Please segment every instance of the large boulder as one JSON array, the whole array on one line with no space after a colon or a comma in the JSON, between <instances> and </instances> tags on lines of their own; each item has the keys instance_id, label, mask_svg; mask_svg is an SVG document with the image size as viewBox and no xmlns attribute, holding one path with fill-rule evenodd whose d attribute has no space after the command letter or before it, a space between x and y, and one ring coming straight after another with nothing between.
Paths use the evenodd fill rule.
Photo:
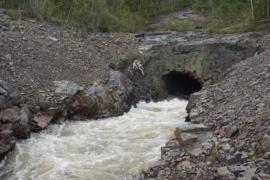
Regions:
<instances>
[{"instance_id":1,"label":"large boulder","mask_svg":"<svg viewBox=\"0 0 270 180\"><path fill-rule=\"evenodd\" d=\"M197 156L203 153L207 154L211 152L213 145L213 141L210 139L213 137L213 133L210 129L210 128L203 125L197 124L189 124L191 125L182 126L178 127L175 132L175 137L179 144L180 149L181 148L188 153L192 155Z\"/></svg>"},{"instance_id":2,"label":"large boulder","mask_svg":"<svg viewBox=\"0 0 270 180\"><path fill-rule=\"evenodd\" d=\"M143 56L139 55L136 56L122 59L121 58L117 64L110 64L110 67L116 71L118 71L126 75L124 76L129 79L132 83L132 94L129 100L130 104L135 104L139 101L150 101L151 99L151 94L150 90L145 81L145 75L144 70L145 62L146 62Z\"/></svg>"},{"instance_id":3,"label":"large boulder","mask_svg":"<svg viewBox=\"0 0 270 180\"><path fill-rule=\"evenodd\" d=\"M64 116L69 118L73 117L86 118L103 118L120 115L129 110L131 106L130 99L132 96L133 89L133 85L131 81L127 77L124 73L117 71L111 71L108 81L104 84L95 84L87 87L82 90L77 91L74 95L68 98L64 102L64 106L63 108L64 112Z\"/></svg>"},{"instance_id":4,"label":"large boulder","mask_svg":"<svg viewBox=\"0 0 270 180\"><path fill-rule=\"evenodd\" d=\"M1 111L0 114L0 122L2 125L6 124L10 125L10 129L13 133L12 134L13 136L19 139L26 139L30 137L30 128L29 123L31 116L31 114L29 110L26 106L21 107L23 108L16 107L18 106L14 106L9 108L8 108Z\"/></svg>"},{"instance_id":5,"label":"large boulder","mask_svg":"<svg viewBox=\"0 0 270 180\"><path fill-rule=\"evenodd\" d=\"M96 114L97 106L97 102L94 96L90 94L87 94L87 92L82 90L80 91L79 91L75 94L66 100L65 99L64 105L64 109L65 113L64 116L67 116L65 117L70 118L78 115L84 117L92 117Z\"/></svg>"}]
</instances>

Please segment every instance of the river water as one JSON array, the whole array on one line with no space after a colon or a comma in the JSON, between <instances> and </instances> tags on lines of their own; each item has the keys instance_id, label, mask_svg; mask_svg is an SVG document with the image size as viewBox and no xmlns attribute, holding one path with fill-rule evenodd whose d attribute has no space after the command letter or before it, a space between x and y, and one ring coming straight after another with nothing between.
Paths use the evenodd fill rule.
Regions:
<instances>
[{"instance_id":1,"label":"river water","mask_svg":"<svg viewBox=\"0 0 270 180\"><path fill-rule=\"evenodd\" d=\"M175 127L185 123L184 120L186 113L185 109L187 102L179 99L172 99L155 103L153 102L148 103L140 102L137 106L137 108L133 108L127 113L122 116L110 118L98 121L68 122L60 125L52 125L46 130L38 134L33 134L31 138L27 140L18 142L16 149L7 160L3 162L5 167L0 171L0 179L3 180L97 180L111 180L132 179L133 175L148 167L160 158L160 149L173 134Z\"/></svg>"}]
</instances>

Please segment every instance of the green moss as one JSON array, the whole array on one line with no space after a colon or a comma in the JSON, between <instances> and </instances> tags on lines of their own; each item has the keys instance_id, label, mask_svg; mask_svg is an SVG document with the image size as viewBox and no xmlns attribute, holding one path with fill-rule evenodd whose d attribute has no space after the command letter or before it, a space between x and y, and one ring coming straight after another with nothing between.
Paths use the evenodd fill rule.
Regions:
<instances>
[{"instance_id":1,"label":"green moss","mask_svg":"<svg viewBox=\"0 0 270 180\"><path fill-rule=\"evenodd\" d=\"M256 154L254 153L256 152L249 152L248 154L248 158L247 159L251 161L255 161L257 158Z\"/></svg>"}]
</instances>

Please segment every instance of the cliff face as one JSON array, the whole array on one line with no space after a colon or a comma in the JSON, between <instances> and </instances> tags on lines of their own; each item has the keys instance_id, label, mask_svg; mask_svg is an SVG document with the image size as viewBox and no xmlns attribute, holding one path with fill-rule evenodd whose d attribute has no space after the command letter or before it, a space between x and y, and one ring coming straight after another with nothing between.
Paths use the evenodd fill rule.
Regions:
<instances>
[{"instance_id":1,"label":"cliff face","mask_svg":"<svg viewBox=\"0 0 270 180\"><path fill-rule=\"evenodd\" d=\"M199 92L192 95L187 109L191 123L191 127L187 128L180 127L176 129L175 138L167 143L162 149L162 160L163 164L152 168L144 173L146 178L153 177L160 179L265 179L270 179L270 133L269 129L270 125L270 113L269 109L270 99L270 50L255 56L232 66L223 80L213 85L204 88Z\"/></svg>"}]
</instances>

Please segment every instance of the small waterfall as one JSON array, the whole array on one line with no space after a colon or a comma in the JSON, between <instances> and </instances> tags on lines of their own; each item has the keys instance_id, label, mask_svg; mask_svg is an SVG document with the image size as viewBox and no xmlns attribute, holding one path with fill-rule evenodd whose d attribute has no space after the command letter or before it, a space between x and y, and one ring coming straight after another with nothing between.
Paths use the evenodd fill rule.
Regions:
<instances>
[{"instance_id":1,"label":"small waterfall","mask_svg":"<svg viewBox=\"0 0 270 180\"><path fill-rule=\"evenodd\" d=\"M38 134L33 134L31 138L27 140L18 142L16 149L5 162L5 166L0 172L0 179L15 180L64 180L68 179L77 180L109 180L132 179L133 175L148 167L160 158L160 149L173 134L175 127L185 123L184 121L186 114L185 108L187 103L186 101L177 99L172 99L155 103L153 102L148 103L140 102L136 108L132 108L129 112L119 117L115 117L97 121L66 122L60 125L52 125L46 130Z\"/></svg>"}]
</instances>

